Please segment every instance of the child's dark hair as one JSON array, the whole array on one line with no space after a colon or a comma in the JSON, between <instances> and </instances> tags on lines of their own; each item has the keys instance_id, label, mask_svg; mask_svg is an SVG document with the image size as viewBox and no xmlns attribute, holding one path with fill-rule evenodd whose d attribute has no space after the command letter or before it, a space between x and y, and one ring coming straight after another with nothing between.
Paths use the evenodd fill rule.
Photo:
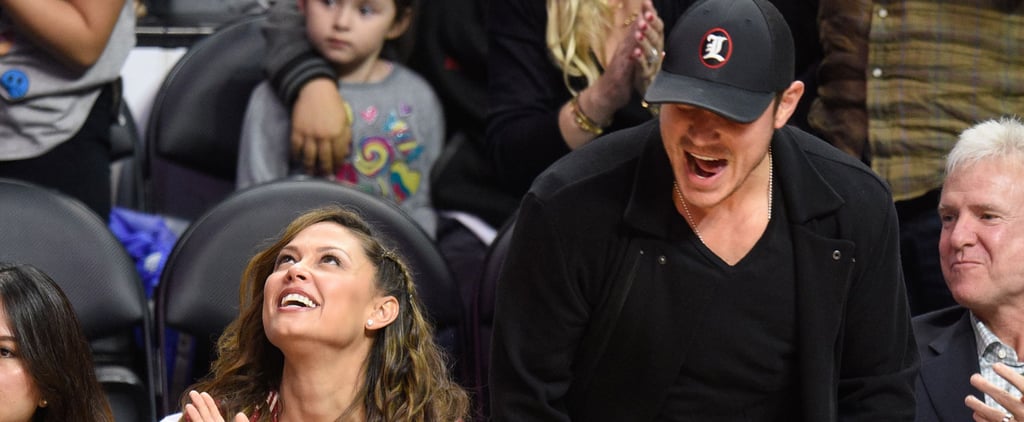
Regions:
<instances>
[{"instance_id":1,"label":"child's dark hair","mask_svg":"<svg viewBox=\"0 0 1024 422\"><path fill-rule=\"evenodd\" d=\"M410 55L416 38L413 34L415 32L416 24L415 18L419 7L419 0L393 0L396 8L395 22L405 18L411 19L408 29L400 36L392 40L385 42L381 55L382 58L402 63L406 63Z\"/></svg>"}]
</instances>

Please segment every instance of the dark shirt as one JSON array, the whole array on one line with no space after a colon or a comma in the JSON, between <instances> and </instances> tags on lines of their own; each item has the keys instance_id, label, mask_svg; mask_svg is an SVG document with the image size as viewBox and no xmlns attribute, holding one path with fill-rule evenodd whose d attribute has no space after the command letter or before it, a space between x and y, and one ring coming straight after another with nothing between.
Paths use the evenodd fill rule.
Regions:
<instances>
[{"instance_id":1,"label":"dark shirt","mask_svg":"<svg viewBox=\"0 0 1024 422\"><path fill-rule=\"evenodd\" d=\"M687 286L694 294L706 290L714 291L709 304L700 312L680 308L678 317L699 319L699 328L688 343L692 347L680 352L686 354L678 378L669 389L658 421L786 421L799 419L796 413L796 308L792 243L782 201L775 200L773 216L764 234L747 255L733 266L729 266L694 237L681 242L683 265L691 271L676 281Z\"/></svg>"}]
</instances>

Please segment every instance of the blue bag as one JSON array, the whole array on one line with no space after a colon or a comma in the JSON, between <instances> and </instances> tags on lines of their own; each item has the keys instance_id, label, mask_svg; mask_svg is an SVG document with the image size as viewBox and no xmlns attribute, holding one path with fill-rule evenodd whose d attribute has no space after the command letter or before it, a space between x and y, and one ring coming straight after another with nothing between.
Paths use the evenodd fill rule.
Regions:
<instances>
[{"instance_id":1,"label":"blue bag","mask_svg":"<svg viewBox=\"0 0 1024 422\"><path fill-rule=\"evenodd\" d=\"M111 210L109 226L111 230L124 246L126 250L134 261L146 292L147 298L151 298L154 290L159 282L161 272L168 257L177 239L177 235L170 229L162 217L155 215L119 207L115 207Z\"/></svg>"}]
</instances>

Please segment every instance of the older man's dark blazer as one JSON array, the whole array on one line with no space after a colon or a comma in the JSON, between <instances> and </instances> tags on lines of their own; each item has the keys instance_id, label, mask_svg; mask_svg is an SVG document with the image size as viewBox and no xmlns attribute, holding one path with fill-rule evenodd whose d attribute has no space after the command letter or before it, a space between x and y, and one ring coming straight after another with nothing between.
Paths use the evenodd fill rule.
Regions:
<instances>
[{"instance_id":1,"label":"older man's dark blazer","mask_svg":"<svg viewBox=\"0 0 1024 422\"><path fill-rule=\"evenodd\" d=\"M979 372L979 368L976 341L968 310L958 305L918 316L913 319L913 326L921 361L921 365L916 384L917 413L915 421L920 422L955 422L972 421L972 412L964 403L965 396L972 394L983 400L983 395L968 382L971 374Z\"/></svg>"}]
</instances>

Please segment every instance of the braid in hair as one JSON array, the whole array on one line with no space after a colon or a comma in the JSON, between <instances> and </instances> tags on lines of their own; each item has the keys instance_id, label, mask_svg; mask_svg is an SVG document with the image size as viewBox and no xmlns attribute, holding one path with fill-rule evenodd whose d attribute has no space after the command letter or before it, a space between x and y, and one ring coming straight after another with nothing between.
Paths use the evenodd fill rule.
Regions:
<instances>
[{"instance_id":1,"label":"braid in hair","mask_svg":"<svg viewBox=\"0 0 1024 422\"><path fill-rule=\"evenodd\" d=\"M367 256L377 265L377 285L383 295L391 295L399 301L399 314L395 321L379 330L367 364L366 403L367 421L452 421L465 418L469 412L468 396L449 376L444 354L434 341L434 331L417 293L412 271L397 252L374 240L367 248Z\"/></svg>"}]
</instances>

